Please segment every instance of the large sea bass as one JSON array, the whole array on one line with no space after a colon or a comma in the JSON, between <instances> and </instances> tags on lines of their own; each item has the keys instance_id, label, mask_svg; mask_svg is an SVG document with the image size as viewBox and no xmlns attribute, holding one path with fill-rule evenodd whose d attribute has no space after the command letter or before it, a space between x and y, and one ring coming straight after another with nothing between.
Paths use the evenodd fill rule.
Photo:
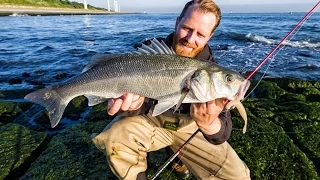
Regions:
<instances>
[{"instance_id":1,"label":"large sea bass","mask_svg":"<svg viewBox=\"0 0 320 180\"><path fill-rule=\"evenodd\" d=\"M154 39L150 47L144 45L136 52L128 54L107 54L94 56L82 73L71 78L61 83L56 84L50 87L38 90L25 96L25 98L46 107L51 123L51 127L55 127L59 122L68 103L74 98L78 96L85 95L88 99L88 105L91 106L98 104L109 98L117 98L127 92L135 93L150 98L158 100L158 104L154 107L153 116L160 114L176 105L176 107L181 105L181 103L194 103L205 102L220 98L226 98L235 104L246 123L246 114L244 108L240 102L249 86L250 82L246 80L238 73L210 62L176 55L173 50L168 48L163 42L161 43Z\"/></svg>"}]
</instances>

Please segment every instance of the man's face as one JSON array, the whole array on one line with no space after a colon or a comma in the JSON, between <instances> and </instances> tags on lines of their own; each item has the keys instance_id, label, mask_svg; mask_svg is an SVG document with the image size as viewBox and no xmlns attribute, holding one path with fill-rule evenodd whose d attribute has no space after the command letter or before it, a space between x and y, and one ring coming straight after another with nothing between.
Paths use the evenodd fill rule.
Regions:
<instances>
[{"instance_id":1,"label":"man's face","mask_svg":"<svg viewBox=\"0 0 320 180\"><path fill-rule=\"evenodd\" d=\"M173 42L173 48L177 54L184 56L191 57L195 57L205 46L212 35L212 30L216 22L216 16L212 13L204 13L199 9L194 5L190 6L183 17L178 17L176 22L175 31Z\"/></svg>"}]
</instances>

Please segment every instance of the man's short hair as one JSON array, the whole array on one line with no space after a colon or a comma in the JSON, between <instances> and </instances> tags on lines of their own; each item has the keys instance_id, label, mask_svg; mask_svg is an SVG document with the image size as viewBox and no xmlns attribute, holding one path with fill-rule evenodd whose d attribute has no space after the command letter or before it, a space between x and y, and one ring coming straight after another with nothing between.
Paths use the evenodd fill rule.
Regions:
<instances>
[{"instance_id":1,"label":"man's short hair","mask_svg":"<svg viewBox=\"0 0 320 180\"><path fill-rule=\"evenodd\" d=\"M214 1L210 0L191 0L185 4L185 6L182 11L179 17L182 19L189 7L193 5L198 5L198 8L204 12L205 13L211 13L215 14L216 18L216 23L214 27L213 28L212 33L213 33L215 29L216 29L220 22L221 18L221 12L219 7Z\"/></svg>"}]
</instances>

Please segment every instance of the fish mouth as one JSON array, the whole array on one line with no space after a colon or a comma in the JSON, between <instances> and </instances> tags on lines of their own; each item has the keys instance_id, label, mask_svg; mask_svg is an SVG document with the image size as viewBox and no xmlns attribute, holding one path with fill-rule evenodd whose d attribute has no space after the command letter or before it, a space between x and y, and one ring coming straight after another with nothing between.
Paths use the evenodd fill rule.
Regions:
<instances>
[{"instance_id":1,"label":"fish mouth","mask_svg":"<svg viewBox=\"0 0 320 180\"><path fill-rule=\"evenodd\" d=\"M243 100L246 93L249 88L251 83L249 82L251 81L245 80L244 80L240 86L237 93L236 92L235 99L242 100Z\"/></svg>"},{"instance_id":2,"label":"fish mouth","mask_svg":"<svg viewBox=\"0 0 320 180\"><path fill-rule=\"evenodd\" d=\"M247 128L247 115L244 107L240 101L241 100L243 100L246 92L248 89L250 85L250 81L246 80L244 80L239 88L239 89L235 96L234 100L231 101L226 104L226 110L229 110L233 108L234 107L236 107L244 121L243 133L245 133Z\"/></svg>"}]
</instances>

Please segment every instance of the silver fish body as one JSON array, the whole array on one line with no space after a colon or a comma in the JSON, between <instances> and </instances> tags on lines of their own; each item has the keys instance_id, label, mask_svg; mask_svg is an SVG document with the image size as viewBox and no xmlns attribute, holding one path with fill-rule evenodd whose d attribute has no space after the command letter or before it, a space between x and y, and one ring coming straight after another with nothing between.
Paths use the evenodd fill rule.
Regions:
<instances>
[{"instance_id":1,"label":"silver fish body","mask_svg":"<svg viewBox=\"0 0 320 180\"><path fill-rule=\"evenodd\" d=\"M89 101L88 105L91 106L102 102L110 98L116 98L128 92L139 94L146 97L158 100L152 115L158 115L176 105L182 103L206 102L218 98L226 98L232 101L236 97L241 86L246 80L236 72L209 62L180 56L174 55L172 50L168 53L164 53L160 50L156 50L153 54L144 51L137 54L108 54L95 56L92 61L81 74L75 76L61 83L28 94L25 98L42 105L48 110L51 126L54 127L58 124L67 105L72 99L78 96L85 95ZM158 45L157 47L167 50L169 49L163 45ZM190 90L183 96L184 89ZM160 43L153 41L153 46L156 43Z\"/></svg>"}]
</instances>

